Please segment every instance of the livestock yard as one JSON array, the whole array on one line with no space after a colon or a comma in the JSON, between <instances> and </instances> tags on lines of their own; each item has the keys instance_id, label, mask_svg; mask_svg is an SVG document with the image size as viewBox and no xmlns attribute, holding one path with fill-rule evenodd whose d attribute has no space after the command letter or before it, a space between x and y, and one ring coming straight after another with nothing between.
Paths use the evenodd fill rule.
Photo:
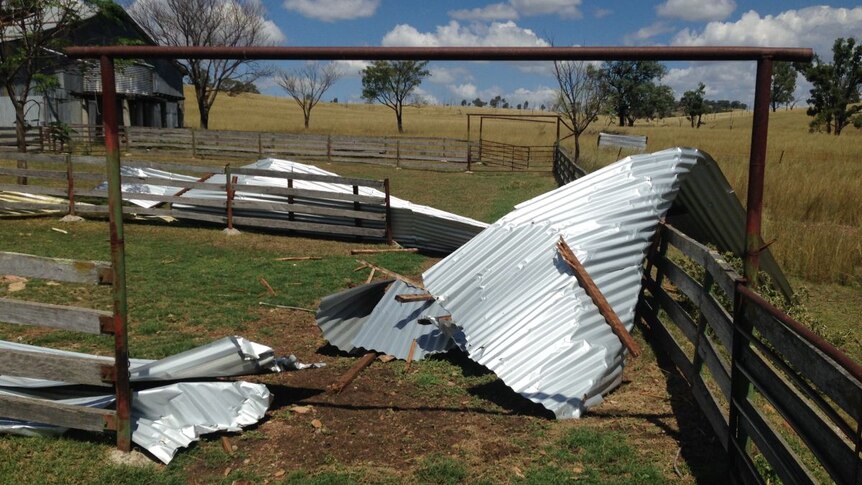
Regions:
<instances>
[{"instance_id":1,"label":"livestock yard","mask_svg":"<svg viewBox=\"0 0 862 485\"><path fill-rule=\"evenodd\" d=\"M692 379L662 347L654 325L637 325L633 335L642 355L628 359L619 386L579 419L555 420L552 413L512 390L495 374L457 349L411 362L379 356L339 393L330 389L360 358L331 346L316 324L315 313L323 298L371 280L370 264L416 281L441 258L436 252L383 252L358 256L350 251L390 249L387 244L349 237L334 238L241 227L242 235L227 237L221 223L129 216L125 225L129 349L132 358L161 359L233 335L271 347L276 355L326 366L244 377L247 382L265 384L274 398L263 419L239 432L206 434L164 466L143 455L114 455L113 435L72 430L59 437L0 436L0 482L9 483L448 483L611 483L722 482L726 477L725 451L690 388ZM771 113L765 192L764 238L797 294L788 305L776 291L767 292L771 300L858 362L862 357L862 342L855 327L862 315L862 132L851 129L840 137L808 133L804 109ZM387 195L491 224L516 205L558 187L549 167L532 171L449 171L402 169L390 164L331 162L324 159L303 161L340 177L388 182ZM706 125L696 130L675 118L618 129L601 119L583 141L584 169L595 171L630 152L595 148L599 130L648 136L648 153L676 146L696 147L712 156L737 194L745 194L752 114L740 111L706 116ZM0 218L0 250L57 258L110 261L107 221L95 216L74 224L57 220L62 214ZM303 132L299 110L288 100L248 94L221 98L211 115L211 130L238 129L265 132ZM381 106L321 104L314 112L310 133L396 138L391 111ZM31 279L25 282L9 279L0 288L0 297L105 310L111 306L111 288ZM113 355L112 343L97 336L6 324L0 326L0 340L100 355ZM474 108L421 107L405 110L406 136L465 139L467 113L482 112ZM256 155L223 157L153 149L123 154L125 160L199 166L216 171L256 162ZM485 137L514 144L553 144L552 128L487 121ZM829 481L830 474L776 410L766 404L762 408L817 481ZM753 463L769 481L779 476L760 452L753 452ZM693 274L704 271L679 253L668 256ZM720 381L697 377L718 396ZM32 162L29 169L56 170L49 162ZM665 285L669 295L683 301L682 291ZM223 172L221 184L230 184L231 174ZM196 118L189 102L188 120Z\"/></svg>"}]
</instances>

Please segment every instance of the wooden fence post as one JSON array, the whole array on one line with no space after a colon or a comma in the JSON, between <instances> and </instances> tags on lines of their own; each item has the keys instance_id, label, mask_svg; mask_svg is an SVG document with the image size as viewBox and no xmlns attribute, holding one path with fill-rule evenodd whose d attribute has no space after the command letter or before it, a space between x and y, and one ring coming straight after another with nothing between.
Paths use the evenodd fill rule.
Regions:
<instances>
[{"instance_id":1,"label":"wooden fence post","mask_svg":"<svg viewBox=\"0 0 862 485\"><path fill-rule=\"evenodd\" d=\"M388 245L393 245L394 243L392 228L391 206L390 201L390 181L388 177L384 181L385 200L385 204L386 224L385 222L386 238Z\"/></svg>"},{"instance_id":2,"label":"wooden fence post","mask_svg":"<svg viewBox=\"0 0 862 485\"><path fill-rule=\"evenodd\" d=\"M44 129L44 127L40 125L39 128L40 151L43 152L45 151Z\"/></svg>"},{"instance_id":3,"label":"wooden fence post","mask_svg":"<svg viewBox=\"0 0 862 485\"><path fill-rule=\"evenodd\" d=\"M396 168L401 168L400 162L401 162L400 141L400 139L396 139Z\"/></svg>"},{"instance_id":4,"label":"wooden fence post","mask_svg":"<svg viewBox=\"0 0 862 485\"><path fill-rule=\"evenodd\" d=\"M194 129L191 129L191 142L192 156L193 158L197 158L196 139L196 133Z\"/></svg>"},{"instance_id":5,"label":"wooden fence post","mask_svg":"<svg viewBox=\"0 0 862 485\"><path fill-rule=\"evenodd\" d=\"M361 211L361 206L360 201L354 200L354 211ZM362 220L357 217L354 221L356 227L362 227ZM359 195L359 189L358 185L353 185L353 195ZM357 238L361 238L358 235Z\"/></svg>"},{"instance_id":6,"label":"wooden fence post","mask_svg":"<svg viewBox=\"0 0 862 485\"><path fill-rule=\"evenodd\" d=\"M75 216L75 203L74 186L73 165L72 158L71 154L66 153L65 157L66 161L67 175L67 190L69 205L68 216Z\"/></svg>"},{"instance_id":7,"label":"wooden fence post","mask_svg":"<svg viewBox=\"0 0 862 485\"><path fill-rule=\"evenodd\" d=\"M467 162L467 172L471 172L472 154L472 146L469 140L468 140L466 145L467 157L466 156Z\"/></svg>"},{"instance_id":8,"label":"wooden fence post","mask_svg":"<svg viewBox=\"0 0 862 485\"><path fill-rule=\"evenodd\" d=\"M258 132L258 150L259 158L263 158L263 152L262 137L262 133Z\"/></svg>"},{"instance_id":9,"label":"wooden fence post","mask_svg":"<svg viewBox=\"0 0 862 485\"><path fill-rule=\"evenodd\" d=\"M327 153L327 162L331 162L332 160L332 142L331 135L327 135L327 143L326 147Z\"/></svg>"},{"instance_id":10,"label":"wooden fence post","mask_svg":"<svg viewBox=\"0 0 862 485\"><path fill-rule=\"evenodd\" d=\"M226 203L227 231L233 231L233 213L232 206L234 194L233 186L233 182L231 174L230 165L226 164L224 169L225 177Z\"/></svg>"},{"instance_id":11,"label":"wooden fence post","mask_svg":"<svg viewBox=\"0 0 862 485\"><path fill-rule=\"evenodd\" d=\"M288 204L292 206L294 203L294 197L291 192L288 196ZM294 212L292 210L288 212L288 217L290 221L293 221L295 218ZM292 189L294 185L293 183L293 179L288 179L287 181L289 190L290 189Z\"/></svg>"}]
</instances>

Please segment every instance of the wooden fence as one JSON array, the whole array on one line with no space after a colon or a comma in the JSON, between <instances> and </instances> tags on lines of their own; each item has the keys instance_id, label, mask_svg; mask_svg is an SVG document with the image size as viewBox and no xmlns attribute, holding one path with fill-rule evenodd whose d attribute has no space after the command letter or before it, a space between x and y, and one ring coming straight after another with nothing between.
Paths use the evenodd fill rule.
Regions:
<instances>
[{"instance_id":1,"label":"wooden fence","mask_svg":"<svg viewBox=\"0 0 862 485\"><path fill-rule=\"evenodd\" d=\"M46 353L32 350L26 347L5 349L0 353L0 374L20 377L44 379L68 383L104 387L114 387L118 403L125 403L128 410L131 402L131 393L129 389L127 366L117 366L121 359L126 359L126 349L117 345L115 358ZM130 428L129 416L121 417L116 411L65 404L27 397L0 395L0 416L70 428L93 431L116 430L119 448L129 451ZM89 309L0 298L0 322L23 325L30 325L100 335L115 335L115 313ZM81 261L45 258L19 253L0 252L0 274L65 282L103 285L113 283L113 273L110 263L94 261ZM126 384L117 384L124 379Z\"/></svg>"},{"instance_id":2,"label":"wooden fence","mask_svg":"<svg viewBox=\"0 0 862 485\"><path fill-rule=\"evenodd\" d=\"M552 171L557 184L561 186L571 182L578 178L583 177L587 172L573 161L569 155L561 148L558 145L554 147Z\"/></svg>"},{"instance_id":3,"label":"wooden fence","mask_svg":"<svg viewBox=\"0 0 862 485\"><path fill-rule=\"evenodd\" d=\"M245 168L221 167L125 160L123 166L129 168L155 169L196 177L191 180L122 176L122 184L143 184L172 187L179 191L173 195L124 191L123 200L154 201L153 207L123 206L124 214L163 216L221 224L233 229L234 224L239 226L282 229L336 235L391 239L390 195L389 180L374 180ZM28 184L0 183L0 190L63 197L66 201L53 205L18 202L0 202L0 209L18 210L55 209L73 214L108 214L107 189L91 187L105 180L103 157L7 153L0 158L49 166L49 169L17 168L0 166L0 176L25 178ZM352 191L335 192L294 187L294 181L310 181L350 187ZM238 176L257 176L284 180L284 186L260 185L248 178L242 185L237 183ZM190 190L203 190L224 193L224 198L182 196ZM376 189L378 195L360 194L360 187ZM214 183L209 180L216 175L224 176L224 182ZM82 198L94 203L78 204ZM91 188L83 187L86 182Z\"/></svg>"},{"instance_id":4,"label":"wooden fence","mask_svg":"<svg viewBox=\"0 0 862 485\"><path fill-rule=\"evenodd\" d=\"M646 327L648 336L674 363L688 382L692 393L730 459L732 476L746 483L770 483L776 476L782 483L814 483L831 480L844 484L861 484L862 478L862 368L842 353L744 286L742 278L716 253L670 226L664 225L648 259L639 313ZM667 250L671 247L679 251L692 264L680 266L672 261ZM696 276L685 271L682 266L690 266L703 273ZM660 309L667 318L660 318Z\"/></svg>"}]
</instances>

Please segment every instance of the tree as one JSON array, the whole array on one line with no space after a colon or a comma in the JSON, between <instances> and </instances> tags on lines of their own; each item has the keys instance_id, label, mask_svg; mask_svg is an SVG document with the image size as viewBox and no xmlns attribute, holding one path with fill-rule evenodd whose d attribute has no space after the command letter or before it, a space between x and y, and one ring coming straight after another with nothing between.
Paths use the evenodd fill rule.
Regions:
<instances>
[{"instance_id":1,"label":"tree","mask_svg":"<svg viewBox=\"0 0 862 485\"><path fill-rule=\"evenodd\" d=\"M690 121L692 127L699 128L702 124L701 120L702 115L706 113L706 104L704 99L705 93L705 85L701 82L696 90L686 91L680 101L680 105L686 118Z\"/></svg>"},{"instance_id":2,"label":"tree","mask_svg":"<svg viewBox=\"0 0 862 485\"><path fill-rule=\"evenodd\" d=\"M609 91L600 72L591 65L584 62L560 61L554 61L554 74L559 86L557 107L570 121L575 144L574 160L578 162L580 154L580 137L590 124L596 120L601 109L606 101Z\"/></svg>"},{"instance_id":3,"label":"tree","mask_svg":"<svg viewBox=\"0 0 862 485\"><path fill-rule=\"evenodd\" d=\"M824 129L828 133L834 133L837 137L847 125L862 125L860 112L862 108L860 101L860 84L862 84L862 45L856 45L854 38L845 39L839 37L833 45L833 63L825 63L816 55L811 65L797 67L813 86L810 92L808 115L814 117L810 124L811 131Z\"/></svg>"},{"instance_id":4,"label":"tree","mask_svg":"<svg viewBox=\"0 0 862 485\"><path fill-rule=\"evenodd\" d=\"M774 113L779 105L788 105L794 101L794 94L796 87L797 72L791 63L787 62L778 62L774 64L774 69L772 78L771 97L771 102L772 110Z\"/></svg>"},{"instance_id":5,"label":"tree","mask_svg":"<svg viewBox=\"0 0 862 485\"><path fill-rule=\"evenodd\" d=\"M636 114L640 108L647 100L656 79L663 77L666 72L666 67L655 61L615 61L603 63L602 72L605 83L610 87L611 95L610 101L620 126L633 126L637 118Z\"/></svg>"},{"instance_id":6,"label":"tree","mask_svg":"<svg viewBox=\"0 0 862 485\"><path fill-rule=\"evenodd\" d=\"M256 0L138 0L127 10L137 23L160 45L175 46L219 46L236 47L270 45L272 41L265 20L263 3ZM210 111L225 81L252 82L261 77L271 74L271 68L254 61L238 59L180 59L179 63L194 89L202 128L208 128Z\"/></svg>"},{"instance_id":7,"label":"tree","mask_svg":"<svg viewBox=\"0 0 862 485\"><path fill-rule=\"evenodd\" d=\"M525 100L523 104L523 109L529 109L529 102Z\"/></svg>"},{"instance_id":8,"label":"tree","mask_svg":"<svg viewBox=\"0 0 862 485\"><path fill-rule=\"evenodd\" d=\"M461 104L462 108L463 107L467 106L467 102L466 99L462 99Z\"/></svg>"},{"instance_id":9,"label":"tree","mask_svg":"<svg viewBox=\"0 0 862 485\"><path fill-rule=\"evenodd\" d=\"M233 97L243 93L260 94L260 92L256 85L252 81L243 82L231 79L226 79L221 86L221 90L229 96Z\"/></svg>"},{"instance_id":10,"label":"tree","mask_svg":"<svg viewBox=\"0 0 862 485\"><path fill-rule=\"evenodd\" d=\"M45 92L59 85L56 77L45 73L64 60L54 53L63 46L66 35L79 20L84 10L118 8L106 2L67 0L0 0L0 78L15 111L16 125L16 143L19 151L26 152L26 114L28 101L32 92Z\"/></svg>"},{"instance_id":11,"label":"tree","mask_svg":"<svg viewBox=\"0 0 862 485\"><path fill-rule=\"evenodd\" d=\"M676 107L677 103L672 89L668 86L649 83L643 87L641 94L640 102L632 107L632 116L636 119L645 119L649 120L662 119L671 115Z\"/></svg>"},{"instance_id":12,"label":"tree","mask_svg":"<svg viewBox=\"0 0 862 485\"><path fill-rule=\"evenodd\" d=\"M315 62L306 64L302 67L289 72L280 70L277 82L294 100L303 112L304 126L308 130L311 112L323 95L341 76L336 64L331 63L324 65Z\"/></svg>"},{"instance_id":13,"label":"tree","mask_svg":"<svg viewBox=\"0 0 862 485\"><path fill-rule=\"evenodd\" d=\"M374 61L371 65L362 70L362 97L370 101L376 100L392 109L395 113L399 133L403 133L403 109L404 103L410 95L421 83L423 78L431 74L426 68L428 61Z\"/></svg>"}]
</instances>

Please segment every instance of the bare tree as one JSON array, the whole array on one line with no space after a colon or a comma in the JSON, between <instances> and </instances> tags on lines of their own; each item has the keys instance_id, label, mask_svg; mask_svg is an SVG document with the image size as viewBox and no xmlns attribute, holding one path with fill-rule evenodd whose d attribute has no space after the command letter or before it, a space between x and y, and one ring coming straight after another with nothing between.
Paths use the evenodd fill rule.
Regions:
<instances>
[{"instance_id":1,"label":"bare tree","mask_svg":"<svg viewBox=\"0 0 862 485\"><path fill-rule=\"evenodd\" d=\"M592 65L584 62L564 61L554 61L554 73L559 86L558 110L562 112L570 121L575 143L574 159L578 161L580 154L579 138L589 125L596 120L609 95L609 90L599 70Z\"/></svg>"},{"instance_id":2,"label":"bare tree","mask_svg":"<svg viewBox=\"0 0 862 485\"><path fill-rule=\"evenodd\" d=\"M137 0L129 9L129 13L158 44L170 46L219 46L236 47L269 45L273 43L264 16L265 10L261 2L253 0ZM178 61L194 88L199 111L201 128L208 128L210 110L225 80L251 82L272 72L268 66L253 61L232 59L184 59Z\"/></svg>"},{"instance_id":3,"label":"bare tree","mask_svg":"<svg viewBox=\"0 0 862 485\"><path fill-rule=\"evenodd\" d=\"M280 71L278 75L278 84L293 98L303 111L305 129L309 128L309 123L311 111L319 101L324 93L341 77L341 73L335 64L331 63L324 65L314 62L307 63L301 68L290 71Z\"/></svg>"}]
</instances>

